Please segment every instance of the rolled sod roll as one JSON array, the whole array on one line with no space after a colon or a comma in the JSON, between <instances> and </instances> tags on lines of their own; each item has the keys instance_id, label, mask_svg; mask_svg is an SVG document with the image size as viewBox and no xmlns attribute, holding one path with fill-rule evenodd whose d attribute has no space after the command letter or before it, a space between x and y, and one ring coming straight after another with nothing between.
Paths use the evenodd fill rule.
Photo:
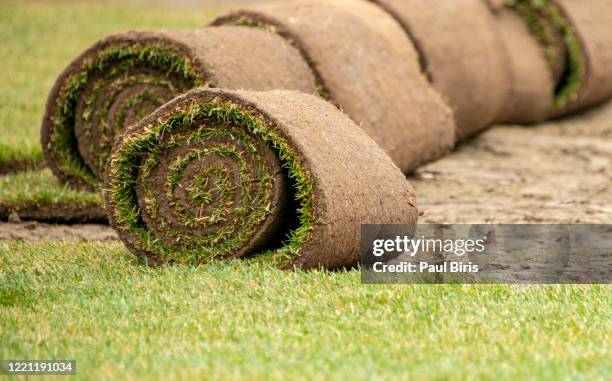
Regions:
<instances>
[{"instance_id":1,"label":"rolled sod roll","mask_svg":"<svg viewBox=\"0 0 612 381\"><path fill-rule=\"evenodd\" d=\"M548 65L554 79L555 83L559 82L564 74L567 64L567 51L564 39L563 32L559 27L552 14L544 10L544 2L535 3L531 4L529 0L505 0L504 5L499 8L499 11L510 8L517 14L522 17L524 21L532 32L532 36L539 42L544 51Z\"/></svg>"},{"instance_id":2,"label":"rolled sod roll","mask_svg":"<svg viewBox=\"0 0 612 381\"><path fill-rule=\"evenodd\" d=\"M566 34L567 48L570 53L570 59L574 61L584 60L585 70L584 79L576 95L575 101L567 107L566 112L582 109L612 98L612 0L555 0L551 2L557 5L561 11L561 15L566 19L571 26ZM574 32L579 44L574 46L573 34ZM560 113L564 113L563 109Z\"/></svg>"},{"instance_id":3,"label":"rolled sod roll","mask_svg":"<svg viewBox=\"0 0 612 381\"><path fill-rule=\"evenodd\" d=\"M240 89L267 90L281 88L298 90L310 93L315 91L314 77L298 51L279 37L262 31L233 27L207 28L190 31L133 31L112 35L98 42L75 59L58 78L48 98L42 125L42 144L47 162L55 174L63 181L77 187L97 188L116 135L174 97L198 86Z\"/></svg>"},{"instance_id":4,"label":"rolled sod roll","mask_svg":"<svg viewBox=\"0 0 612 381\"><path fill-rule=\"evenodd\" d=\"M457 126L457 137L463 139L489 126L504 106L508 97L511 77L507 65L507 57L502 42L495 26L494 16L483 0L440 0L436 1L416 0L373 0L398 20L420 51L422 65L433 85L444 97L453 109Z\"/></svg>"},{"instance_id":5,"label":"rolled sod roll","mask_svg":"<svg viewBox=\"0 0 612 381\"><path fill-rule=\"evenodd\" d=\"M609 74L612 69L612 16L612 1L608 0L508 0L507 5L523 17L529 26L532 33L545 50L554 72L557 61L564 61L563 71L557 79L554 107L551 112L551 116L563 115L599 103L612 97L612 79ZM559 40L564 49L558 48Z\"/></svg>"},{"instance_id":6,"label":"rolled sod roll","mask_svg":"<svg viewBox=\"0 0 612 381\"><path fill-rule=\"evenodd\" d=\"M511 123L526 124L539 122L544 120L549 116L553 106L555 83L548 60L542 47L533 37L527 25L519 15L509 9L501 8L496 15L497 27L499 28L503 43L508 53L508 60L506 64L511 71L510 94L504 108L500 112L494 122L501 123Z\"/></svg>"},{"instance_id":7,"label":"rolled sod roll","mask_svg":"<svg viewBox=\"0 0 612 381\"><path fill-rule=\"evenodd\" d=\"M566 110L571 103L575 102L582 82L584 81L586 68L584 64L575 32L558 7L547 0L506 0L505 5L521 17L529 29L533 38L538 42L545 55L550 74L554 82L553 106L547 116ZM517 51L509 54L521 54ZM535 72L532 78L537 77Z\"/></svg>"},{"instance_id":8,"label":"rolled sod roll","mask_svg":"<svg viewBox=\"0 0 612 381\"><path fill-rule=\"evenodd\" d=\"M333 268L358 262L360 225L365 223L410 224L417 221L414 190L396 165L359 127L333 105L319 97L294 91L249 92L198 88L174 99L140 121L137 126L128 129L115 145L106 170L104 189L109 220L131 251L154 265L169 263L201 264L211 260L255 256L283 268Z\"/></svg>"},{"instance_id":9,"label":"rolled sod roll","mask_svg":"<svg viewBox=\"0 0 612 381\"><path fill-rule=\"evenodd\" d=\"M364 0L298 0L286 2L273 3L231 13L214 20L212 25L237 25L260 28L280 35L299 49L305 59L310 65L317 79L320 94L341 108L377 142L403 171L407 172L425 163L441 157L453 147L455 139L455 128L451 111L436 91L432 88L419 70L418 56L408 37L397 22L376 5Z\"/></svg>"}]
</instances>

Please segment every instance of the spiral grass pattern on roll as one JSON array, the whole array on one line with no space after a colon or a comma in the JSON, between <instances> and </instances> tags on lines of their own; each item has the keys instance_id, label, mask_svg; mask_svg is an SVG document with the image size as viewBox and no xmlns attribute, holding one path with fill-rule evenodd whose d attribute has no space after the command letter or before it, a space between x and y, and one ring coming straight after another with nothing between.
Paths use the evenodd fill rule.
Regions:
<instances>
[{"instance_id":1,"label":"spiral grass pattern on roll","mask_svg":"<svg viewBox=\"0 0 612 381\"><path fill-rule=\"evenodd\" d=\"M286 178L282 167L286 168L296 190L294 196L298 204L297 212L300 224L291 234L281 250L284 256L296 252L308 233L311 224L310 207L312 185L289 144L260 120L231 103L216 102L178 108L142 133L128 135L114 154L109 168L110 188L107 192L107 200L115 209L113 223L123 229L128 229L132 238L129 244L139 252L153 254L154 262L201 263L213 259L241 257L266 246L275 236L287 212L283 208L288 205ZM135 175L134 163L140 163Z\"/></svg>"},{"instance_id":2,"label":"spiral grass pattern on roll","mask_svg":"<svg viewBox=\"0 0 612 381\"><path fill-rule=\"evenodd\" d=\"M60 77L49 99L43 129L43 146L49 162L52 166L59 167L57 173L66 181L78 186L92 187L97 183L116 134L177 95L205 82L190 60L178 52L175 47L149 44L144 45L134 41L116 39L109 43L105 41L87 51Z\"/></svg>"}]
</instances>

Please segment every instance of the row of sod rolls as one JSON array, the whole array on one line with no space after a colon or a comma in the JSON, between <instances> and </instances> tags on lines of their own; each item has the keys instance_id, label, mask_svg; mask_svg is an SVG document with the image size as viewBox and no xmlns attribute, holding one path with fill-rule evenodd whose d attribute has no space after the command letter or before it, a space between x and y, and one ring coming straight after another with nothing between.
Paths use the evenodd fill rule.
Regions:
<instances>
[{"instance_id":1,"label":"row of sod rolls","mask_svg":"<svg viewBox=\"0 0 612 381\"><path fill-rule=\"evenodd\" d=\"M452 110L456 127L456 140L463 140L496 123L533 123L581 109L612 97L612 81L607 73L612 65L611 41L612 2L595 0L443 0L432 2L417 0L298 0L252 7L220 17L212 25L236 25L263 29L282 36L299 49L315 74L321 94L344 110L383 147L404 171L441 156L452 143L448 133L452 128L444 118L434 119L431 114L443 115L442 107L424 84L423 74Z\"/></svg>"},{"instance_id":2,"label":"row of sod rolls","mask_svg":"<svg viewBox=\"0 0 612 381\"><path fill-rule=\"evenodd\" d=\"M454 112L457 128L457 137L460 141L488 127L493 123L532 123L587 107L612 97L612 77L608 74L612 67L612 2L607 0L444 0L427 2L420 0L371 0L379 5L399 22L419 52L421 66L434 87L442 94Z\"/></svg>"},{"instance_id":3,"label":"row of sod rolls","mask_svg":"<svg viewBox=\"0 0 612 381\"><path fill-rule=\"evenodd\" d=\"M104 39L79 56L60 76L50 94L42 127L42 142L47 160L56 175L65 182L78 187L96 188L110 150L117 134L172 98L194 87L258 90L287 89L319 94L345 112L390 155L404 173L443 156L451 150L455 142L455 124L450 109L421 72L418 55L410 40L398 23L381 8L365 0L319 0L284 2L232 14L214 21L214 27L185 32L167 31L148 32L136 31L114 35Z\"/></svg>"},{"instance_id":4,"label":"row of sod rolls","mask_svg":"<svg viewBox=\"0 0 612 381\"><path fill-rule=\"evenodd\" d=\"M106 160L117 134L169 100L196 86L256 90L289 89L318 94L345 112L387 152L404 173L448 153L457 140L464 139L496 123L532 123L589 106L612 97L612 78L607 74L612 66L611 2L595 0L442 0L430 3L419 0L296 0L257 6L225 15L212 22L213 27L190 31L130 32L107 37L82 54L61 74L49 96L42 128L42 142L47 162L60 179L74 186L97 188Z\"/></svg>"},{"instance_id":5,"label":"row of sod rolls","mask_svg":"<svg viewBox=\"0 0 612 381\"><path fill-rule=\"evenodd\" d=\"M198 88L169 102L125 132L112 151L106 172L105 197L111 223L129 248L151 264L172 263L198 264L212 260L256 256L284 268L338 267L355 264L359 257L359 235L361 223L416 223L417 213L413 189L396 165L358 126L331 104L316 96L293 91L248 92Z\"/></svg>"},{"instance_id":6,"label":"row of sod rolls","mask_svg":"<svg viewBox=\"0 0 612 381\"><path fill-rule=\"evenodd\" d=\"M116 136L122 131L174 97L198 86L238 89L268 90L280 88L299 90L308 93L315 92L315 82L309 68L303 61L298 51L279 37L262 31L248 31L241 28L225 27L185 31L131 31L110 36L98 42L75 59L58 78L49 96L42 124L42 143L46 161L56 175L63 181L77 187L97 189L106 162Z\"/></svg>"},{"instance_id":7,"label":"row of sod rolls","mask_svg":"<svg viewBox=\"0 0 612 381\"><path fill-rule=\"evenodd\" d=\"M395 18L418 49L422 69L426 74L434 87L440 92L453 110L457 127L457 139L464 139L490 126L496 119L506 105L511 85L511 76L507 66L507 55L502 41L496 29L494 16L483 0L440 0L434 1L412 0L372 0Z\"/></svg>"}]
</instances>

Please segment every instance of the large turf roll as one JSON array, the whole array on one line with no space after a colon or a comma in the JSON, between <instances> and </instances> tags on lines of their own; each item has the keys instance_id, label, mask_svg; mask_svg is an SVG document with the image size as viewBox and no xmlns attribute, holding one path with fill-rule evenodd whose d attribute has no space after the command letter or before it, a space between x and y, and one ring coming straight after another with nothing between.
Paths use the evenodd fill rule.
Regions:
<instances>
[{"instance_id":1,"label":"large turf roll","mask_svg":"<svg viewBox=\"0 0 612 381\"><path fill-rule=\"evenodd\" d=\"M501 123L515 123L526 124L539 122L544 120L550 115L553 105L555 82L545 52L533 37L526 23L513 11L503 8L498 10L496 17L497 24L505 47L508 53L508 59L506 64L509 68L511 73L511 91L505 106L498 115L495 121Z\"/></svg>"},{"instance_id":2,"label":"large turf roll","mask_svg":"<svg viewBox=\"0 0 612 381\"><path fill-rule=\"evenodd\" d=\"M199 264L214 259L235 258L255 255L284 268L335 267L354 264L358 259L360 225L366 223L415 223L417 218L413 189L394 163L365 133L337 108L319 97L294 91L248 92L198 88L169 102L125 132L114 148L106 171L105 196L110 221L132 252L148 260L150 264L175 263Z\"/></svg>"},{"instance_id":3,"label":"large turf roll","mask_svg":"<svg viewBox=\"0 0 612 381\"><path fill-rule=\"evenodd\" d=\"M171 99L197 86L261 90L281 88L298 90L311 93L315 92L314 77L298 51L279 37L262 31L231 27L183 31L133 31L110 36L98 42L75 59L58 78L49 96L42 125L42 143L47 162L61 180L77 187L97 188L102 170L117 134Z\"/></svg>"},{"instance_id":4,"label":"large turf roll","mask_svg":"<svg viewBox=\"0 0 612 381\"><path fill-rule=\"evenodd\" d=\"M435 87L447 100L454 110L457 127L458 138L462 139L488 127L505 105L510 85L510 73L506 64L507 59L501 39L496 30L493 14L483 0L439 0L435 1L417 0L374 0L398 20L420 51L423 68Z\"/></svg>"},{"instance_id":5,"label":"large turf roll","mask_svg":"<svg viewBox=\"0 0 612 381\"><path fill-rule=\"evenodd\" d=\"M282 36L299 49L317 77L320 94L341 108L377 142L403 171L407 172L422 164L440 157L449 151L454 144L455 130L451 112L439 95L432 89L419 69L418 56L408 37L397 22L380 8L364 0L299 0L259 6L225 15L214 21L213 26L230 24L261 28Z\"/></svg>"}]
</instances>

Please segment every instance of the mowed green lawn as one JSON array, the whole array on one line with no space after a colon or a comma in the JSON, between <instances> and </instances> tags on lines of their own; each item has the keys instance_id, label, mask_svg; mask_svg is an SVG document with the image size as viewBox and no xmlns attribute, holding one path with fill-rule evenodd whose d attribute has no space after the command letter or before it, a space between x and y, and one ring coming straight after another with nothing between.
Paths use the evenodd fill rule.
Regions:
<instances>
[{"instance_id":1,"label":"mowed green lawn","mask_svg":"<svg viewBox=\"0 0 612 381\"><path fill-rule=\"evenodd\" d=\"M120 0L113 3L97 3L93 1L49 1L1 0L0 6L0 168L3 162L37 161L43 159L39 139L39 129L47 96L57 76L79 53L107 34L138 28L192 28L204 25L214 15L215 11L171 10L155 7L146 7L121 4Z\"/></svg>"},{"instance_id":2,"label":"mowed green lawn","mask_svg":"<svg viewBox=\"0 0 612 381\"><path fill-rule=\"evenodd\" d=\"M91 243L75 244L49 243L27 244L8 242L0 244L0 359L77 359L78 376L83 379L103 378L112 379L348 379L466 379L552 379L609 380L612 358L610 343L611 294L608 286L523 286L427 285L361 286L358 272L288 272L244 261L214 263L207 266L152 269L138 263L119 243Z\"/></svg>"}]
</instances>

